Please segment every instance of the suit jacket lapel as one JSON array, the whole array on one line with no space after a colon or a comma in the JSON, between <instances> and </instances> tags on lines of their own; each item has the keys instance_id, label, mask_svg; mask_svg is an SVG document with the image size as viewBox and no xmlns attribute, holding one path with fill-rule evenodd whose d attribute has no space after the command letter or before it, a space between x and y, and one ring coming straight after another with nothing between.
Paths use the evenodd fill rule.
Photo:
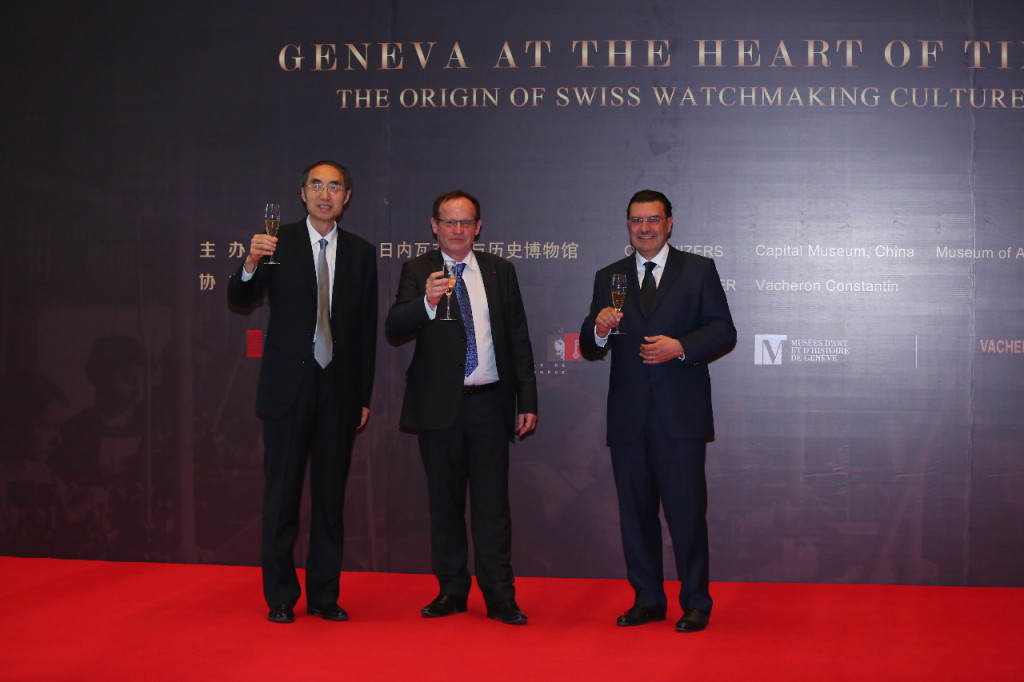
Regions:
<instances>
[{"instance_id":1,"label":"suit jacket lapel","mask_svg":"<svg viewBox=\"0 0 1024 682\"><path fill-rule=\"evenodd\" d=\"M674 247L670 247L662 276L657 288L654 303L651 312L652 316L660 303L667 295L667 293L682 273L682 255Z\"/></svg>"},{"instance_id":2,"label":"suit jacket lapel","mask_svg":"<svg viewBox=\"0 0 1024 682\"><path fill-rule=\"evenodd\" d=\"M334 280L331 303L331 323L333 328L338 315L338 311L344 295L342 288L345 277L339 276L353 265L348 262L352 252L344 248L341 230L338 228L335 241ZM317 289L316 270L316 264L314 261L313 274L313 280L314 293Z\"/></svg>"},{"instance_id":3,"label":"suit jacket lapel","mask_svg":"<svg viewBox=\"0 0 1024 682\"><path fill-rule=\"evenodd\" d=\"M485 258L481 258L481 253L476 253L476 260L483 283L491 319L492 339L498 338L501 334L500 330L501 318L500 310L501 293L495 268ZM495 325L499 325L499 329L495 332Z\"/></svg>"},{"instance_id":4,"label":"suit jacket lapel","mask_svg":"<svg viewBox=\"0 0 1024 682\"><path fill-rule=\"evenodd\" d=\"M301 221L288 226L294 228L287 231L283 228L279 236L279 241L277 259L283 264L279 267L288 268L288 279L293 287L298 286L304 287L309 295L314 296L314 306L317 293L316 264L312 257L308 232L305 221ZM297 295L302 289L297 289L292 295Z\"/></svg>"}]
</instances>

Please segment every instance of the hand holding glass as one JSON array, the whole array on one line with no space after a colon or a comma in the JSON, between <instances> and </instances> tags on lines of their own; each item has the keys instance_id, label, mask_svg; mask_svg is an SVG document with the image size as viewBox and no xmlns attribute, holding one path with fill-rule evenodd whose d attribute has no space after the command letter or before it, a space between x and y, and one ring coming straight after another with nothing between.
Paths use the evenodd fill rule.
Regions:
<instances>
[{"instance_id":1,"label":"hand holding glass","mask_svg":"<svg viewBox=\"0 0 1024 682\"><path fill-rule=\"evenodd\" d=\"M276 237L280 226L280 206L276 203L269 203L265 204L264 222L266 234L272 237ZM280 264L274 258L272 253L266 263L270 265Z\"/></svg>"},{"instance_id":2,"label":"hand holding glass","mask_svg":"<svg viewBox=\"0 0 1024 682\"><path fill-rule=\"evenodd\" d=\"M617 313L621 312L625 299L628 285L627 274L618 273L612 275L611 284L611 292L612 306ZM617 325L608 334L622 334Z\"/></svg>"},{"instance_id":3,"label":"hand holding glass","mask_svg":"<svg viewBox=\"0 0 1024 682\"><path fill-rule=\"evenodd\" d=\"M444 269L448 285L445 293L446 299L446 311L444 316L437 319L444 320L456 320L451 315L451 297L457 282L456 265L453 263L444 263Z\"/></svg>"}]
</instances>

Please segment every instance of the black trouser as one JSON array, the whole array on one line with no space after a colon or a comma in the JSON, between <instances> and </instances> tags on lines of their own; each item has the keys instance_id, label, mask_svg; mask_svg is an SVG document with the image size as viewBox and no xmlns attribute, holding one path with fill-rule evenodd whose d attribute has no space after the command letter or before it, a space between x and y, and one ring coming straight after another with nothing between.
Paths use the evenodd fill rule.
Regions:
<instances>
[{"instance_id":1,"label":"black trouser","mask_svg":"<svg viewBox=\"0 0 1024 682\"><path fill-rule=\"evenodd\" d=\"M465 516L467 486L469 491L475 572L486 603L490 605L514 598L513 575L511 564L511 525L508 489L509 441L500 390L495 386L481 392L461 397L455 424L446 429L419 429L419 444L427 479L430 513L432 569L438 579L441 590L461 598L468 595L471 583L468 567L468 543Z\"/></svg>"},{"instance_id":2,"label":"black trouser","mask_svg":"<svg viewBox=\"0 0 1024 682\"><path fill-rule=\"evenodd\" d=\"M264 594L269 605L294 605L301 594L294 561L294 550L299 524L301 496L308 460L310 475L311 518L309 551L306 562L306 602L314 607L337 603L344 541L343 516L344 498L354 436L354 426L344 423L331 373L310 360L296 403L284 417L264 419L264 485L262 540L262 566Z\"/></svg>"}]
</instances>

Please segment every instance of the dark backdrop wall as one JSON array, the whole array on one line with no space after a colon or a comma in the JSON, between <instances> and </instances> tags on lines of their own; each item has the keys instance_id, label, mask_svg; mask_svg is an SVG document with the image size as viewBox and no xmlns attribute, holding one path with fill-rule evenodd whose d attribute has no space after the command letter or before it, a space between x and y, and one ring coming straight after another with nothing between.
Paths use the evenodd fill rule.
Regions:
<instances>
[{"instance_id":1,"label":"dark backdrop wall","mask_svg":"<svg viewBox=\"0 0 1024 682\"><path fill-rule=\"evenodd\" d=\"M607 365L579 360L574 336L588 307L593 271L626 253L625 205L635 189L664 190L677 206L673 246L715 257L739 328L738 348L712 366L719 436L709 451L713 577L719 580L1024 585L1024 423L1024 228L1024 11L1018 3L961 0L925 1L520 2L493 7L459 0L364 2L31 3L3 10L2 240L0 244L1 553L22 555L252 564L257 562L262 440L253 402L265 308L245 317L228 312L226 276L240 264L266 201L282 202L286 221L302 218L297 172L312 160L331 156L351 166L357 186L343 225L378 245L382 317L391 303L402 261L434 246L427 222L433 197L458 186L482 198L484 226L479 247L514 260L523 286L539 372L541 415L539 432L513 448L514 564L522 575L623 576L610 467L602 436ZM429 571L425 491L414 437L398 432L397 415L410 350L381 340L372 423L358 439L347 517L349 570Z\"/></svg>"}]
</instances>

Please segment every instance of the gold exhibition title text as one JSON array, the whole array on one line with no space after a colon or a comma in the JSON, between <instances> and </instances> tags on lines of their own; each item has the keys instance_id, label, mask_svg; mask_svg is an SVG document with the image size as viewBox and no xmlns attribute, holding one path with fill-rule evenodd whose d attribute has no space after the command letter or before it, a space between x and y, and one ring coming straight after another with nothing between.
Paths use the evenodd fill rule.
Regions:
<instances>
[{"instance_id":1,"label":"gold exhibition title text","mask_svg":"<svg viewBox=\"0 0 1024 682\"><path fill-rule=\"evenodd\" d=\"M494 107L506 103L514 107L565 106L638 107L646 100L658 106L710 107L875 107L886 104L899 108L983 108L1024 110L1024 88L918 87L913 84L895 87L825 85L783 86L672 83L655 85L646 90L636 85L584 85L497 87L406 88L393 92L388 88L339 88L334 91L340 109L386 109L396 104L404 108ZM873 55L891 69L935 69L948 49L944 40L892 40L866 51L863 39L777 41L694 39L685 66L710 75L718 69L857 69ZM410 42L285 44L276 55L279 68L285 72L397 72L472 69L471 61L459 42L414 41ZM670 69L673 65L673 43L667 39L623 40L572 40L565 43L565 55L558 55L550 40L527 40L514 47L507 41L486 62L476 58L491 73L521 69L539 70L568 64L578 73L586 69ZM944 60L967 70L1024 71L1024 41L965 40L948 46L958 57Z\"/></svg>"},{"instance_id":2,"label":"gold exhibition title text","mask_svg":"<svg viewBox=\"0 0 1024 682\"><path fill-rule=\"evenodd\" d=\"M286 44L278 53L278 64L283 71L366 71L371 70L390 71L437 66L443 69L467 69L471 67L458 41L438 48L440 42L419 42L343 43L340 48L334 43ZM697 68L754 67L856 68L865 50L861 39L779 41L763 46L760 40L697 39L692 66ZM671 41L662 39L627 40L572 40L569 46L576 68L669 68L672 62ZM968 69L1024 69L1024 41L964 40L961 49ZM880 52L889 67L901 68L911 65L921 68L933 68L946 47L944 40L890 40ZM553 53L550 40L526 40L518 54L506 40L489 69L548 68L546 60Z\"/></svg>"}]
</instances>

